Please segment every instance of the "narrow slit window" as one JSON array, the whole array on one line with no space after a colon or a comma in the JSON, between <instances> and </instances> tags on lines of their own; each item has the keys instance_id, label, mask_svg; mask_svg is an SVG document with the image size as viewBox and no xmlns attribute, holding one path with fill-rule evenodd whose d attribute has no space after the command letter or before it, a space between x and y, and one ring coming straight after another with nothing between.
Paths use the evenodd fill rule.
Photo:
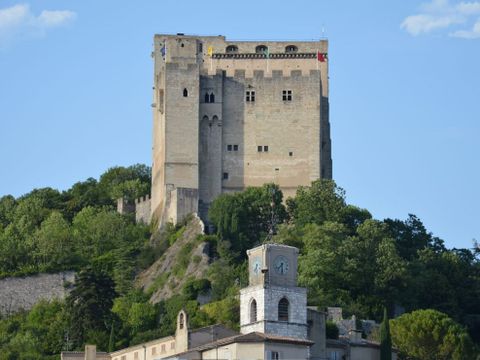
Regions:
<instances>
[{"instance_id":1,"label":"narrow slit window","mask_svg":"<svg viewBox=\"0 0 480 360\"><path fill-rule=\"evenodd\" d=\"M204 100L205 103L209 103L210 97L208 93L205 93Z\"/></svg>"},{"instance_id":2,"label":"narrow slit window","mask_svg":"<svg viewBox=\"0 0 480 360\"><path fill-rule=\"evenodd\" d=\"M188 91L185 87L183 90L183 95L184 97L188 97Z\"/></svg>"},{"instance_id":3,"label":"narrow slit window","mask_svg":"<svg viewBox=\"0 0 480 360\"><path fill-rule=\"evenodd\" d=\"M210 96L210 100L209 98L210 101L208 102L213 103L215 102L215 97L214 93L211 93Z\"/></svg>"},{"instance_id":4,"label":"narrow slit window","mask_svg":"<svg viewBox=\"0 0 480 360\"><path fill-rule=\"evenodd\" d=\"M182 312L179 317L179 328L182 329L184 328L184 315Z\"/></svg>"},{"instance_id":5,"label":"narrow slit window","mask_svg":"<svg viewBox=\"0 0 480 360\"><path fill-rule=\"evenodd\" d=\"M224 172L223 174L223 178L224 180L228 180L229 178L229 173L228 172Z\"/></svg>"}]
</instances>

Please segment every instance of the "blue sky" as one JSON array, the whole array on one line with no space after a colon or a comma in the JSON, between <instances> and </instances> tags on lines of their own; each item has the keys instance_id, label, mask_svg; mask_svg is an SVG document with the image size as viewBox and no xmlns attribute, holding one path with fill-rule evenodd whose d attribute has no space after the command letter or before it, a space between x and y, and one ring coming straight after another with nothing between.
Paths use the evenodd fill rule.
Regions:
<instances>
[{"instance_id":1,"label":"blue sky","mask_svg":"<svg viewBox=\"0 0 480 360\"><path fill-rule=\"evenodd\" d=\"M289 1L169 1L39 1L21 2L0 0L0 195L11 194L18 196L38 187L68 188L75 182L99 175L111 166L138 163L150 164L152 60L150 54L154 33L222 34L231 39L319 39L323 26L330 42L330 98L334 178L346 191L348 202L368 209L379 219L387 217L405 219L410 212L419 216L430 231L444 239L449 247L471 247L473 238L480 240L480 172L478 138L480 134L480 1L345 1L305 0Z\"/></svg>"}]
</instances>

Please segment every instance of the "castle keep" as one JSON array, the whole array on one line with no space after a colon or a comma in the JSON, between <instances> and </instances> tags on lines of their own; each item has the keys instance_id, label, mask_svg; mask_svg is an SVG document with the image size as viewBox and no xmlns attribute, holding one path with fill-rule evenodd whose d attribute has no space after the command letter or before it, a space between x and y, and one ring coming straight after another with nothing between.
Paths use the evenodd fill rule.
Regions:
<instances>
[{"instance_id":1,"label":"castle keep","mask_svg":"<svg viewBox=\"0 0 480 360\"><path fill-rule=\"evenodd\" d=\"M229 41L223 36L190 36L178 35L155 35L153 56L154 62L153 110L152 191L150 202L151 216L162 224L168 221L178 222L188 213L197 212L205 221L209 205L219 195L226 192L240 191L249 186L259 186L271 182L278 184L286 197L294 195L298 186L310 184L315 179L332 177L331 143L329 126L327 41L289 42L276 42Z\"/></svg>"}]
</instances>

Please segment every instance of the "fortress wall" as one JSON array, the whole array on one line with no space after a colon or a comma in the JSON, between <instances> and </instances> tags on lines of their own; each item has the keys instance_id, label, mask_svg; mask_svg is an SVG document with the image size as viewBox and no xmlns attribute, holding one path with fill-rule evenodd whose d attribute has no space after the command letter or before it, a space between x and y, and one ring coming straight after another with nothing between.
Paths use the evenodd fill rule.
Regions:
<instances>
[{"instance_id":1,"label":"fortress wall","mask_svg":"<svg viewBox=\"0 0 480 360\"><path fill-rule=\"evenodd\" d=\"M75 279L75 272L70 271L51 274L41 274L24 277L11 277L0 280L0 314L9 314L17 312L22 309L27 310L32 308L35 304L41 300L65 299L69 292L68 284L72 284Z\"/></svg>"},{"instance_id":2,"label":"fortress wall","mask_svg":"<svg viewBox=\"0 0 480 360\"><path fill-rule=\"evenodd\" d=\"M135 200L135 214L136 222L138 223L142 222L145 224L149 224L151 220L151 200L149 195L147 195L143 197Z\"/></svg>"}]
</instances>

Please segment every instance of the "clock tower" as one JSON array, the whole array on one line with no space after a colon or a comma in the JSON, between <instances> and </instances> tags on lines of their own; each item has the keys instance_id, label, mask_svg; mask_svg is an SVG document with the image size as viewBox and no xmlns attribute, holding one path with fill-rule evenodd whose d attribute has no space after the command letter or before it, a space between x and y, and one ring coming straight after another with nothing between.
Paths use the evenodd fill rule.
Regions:
<instances>
[{"instance_id":1,"label":"clock tower","mask_svg":"<svg viewBox=\"0 0 480 360\"><path fill-rule=\"evenodd\" d=\"M249 264L249 286L240 291L240 324L242 333L258 332L281 336L307 339L307 294L305 288L297 287L297 271L298 249L290 246L268 243L247 251Z\"/></svg>"}]
</instances>

